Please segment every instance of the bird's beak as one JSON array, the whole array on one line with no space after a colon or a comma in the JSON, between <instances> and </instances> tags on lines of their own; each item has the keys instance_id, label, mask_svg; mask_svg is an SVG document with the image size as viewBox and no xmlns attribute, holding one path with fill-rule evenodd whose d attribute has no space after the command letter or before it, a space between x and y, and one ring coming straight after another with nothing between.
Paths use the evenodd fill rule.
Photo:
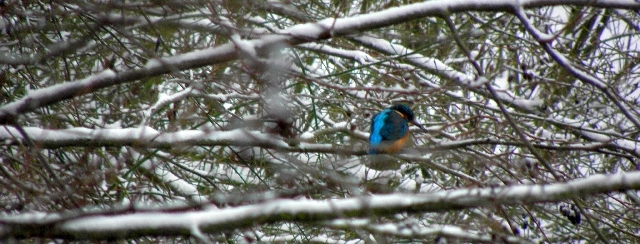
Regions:
<instances>
[{"instance_id":1,"label":"bird's beak","mask_svg":"<svg viewBox=\"0 0 640 244\"><path fill-rule=\"evenodd\" d=\"M413 121L409 122L423 130L424 131L428 133L429 131L424 127L416 121L415 120Z\"/></svg>"}]
</instances>

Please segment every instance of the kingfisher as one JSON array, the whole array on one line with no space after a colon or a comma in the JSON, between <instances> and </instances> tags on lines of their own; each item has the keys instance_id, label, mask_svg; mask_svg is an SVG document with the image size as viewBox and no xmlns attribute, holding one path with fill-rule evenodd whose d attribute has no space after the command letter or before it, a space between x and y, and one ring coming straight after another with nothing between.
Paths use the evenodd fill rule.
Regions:
<instances>
[{"instance_id":1,"label":"kingfisher","mask_svg":"<svg viewBox=\"0 0 640 244\"><path fill-rule=\"evenodd\" d=\"M426 129L416 122L414 113L407 105L401 104L396 104L387 109L383 110L372 117L369 140L370 145L369 150L369 154L373 154L392 153L400 151L404 146L410 134L409 131L409 123L413 124L426 131Z\"/></svg>"}]
</instances>

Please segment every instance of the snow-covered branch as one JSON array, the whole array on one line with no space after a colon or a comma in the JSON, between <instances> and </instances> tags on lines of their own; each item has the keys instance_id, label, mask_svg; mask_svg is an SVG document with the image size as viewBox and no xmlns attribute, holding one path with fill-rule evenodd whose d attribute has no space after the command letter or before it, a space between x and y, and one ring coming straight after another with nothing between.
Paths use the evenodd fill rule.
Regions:
<instances>
[{"instance_id":1,"label":"snow-covered branch","mask_svg":"<svg viewBox=\"0 0 640 244\"><path fill-rule=\"evenodd\" d=\"M402 6L372 13L337 19L331 18L314 23L299 24L281 31L277 34L269 35L264 35L257 39L247 40L243 46L258 50L266 50L276 45L280 45L284 43L294 45L336 37L396 24L410 20L449 13L472 11L511 11L519 4L524 7L528 8L557 5L573 5L628 9L640 9L640 3L632 0L606 1L576 0L567 1L547 0L532 0L528 1L508 0L499 0L482 3L472 0L462 1L432 1ZM98 90L106 87L135 81L143 78L166 74L180 70L186 70L237 59L240 49L232 41L222 45L168 57L149 60L146 66L116 73L109 70L87 77L81 80L67 82L51 87L41 89L18 100L0 107L0 124L13 123L18 115L62 101Z\"/></svg>"},{"instance_id":2,"label":"snow-covered branch","mask_svg":"<svg viewBox=\"0 0 640 244\"><path fill-rule=\"evenodd\" d=\"M74 214L70 219L63 214L52 215L36 213L0 216L0 238L10 237L39 236L54 238L63 238L104 240L118 238L130 238L151 235L162 236L189 235L194 227L208 233L230 231L256 225L285 221L301 222L329 220L350 217L364 217L374 215L388 215L400 212L438 212L501 205L514 205L538 203L563 200L575 197L632 189L640 189L640 172L606 175L600 174L572 181L545 185L522 185L502 187L472 188L421 194L399 193L384 195L373 195L342 199L323 200L299 199L279 199L260 203L222 209L214 208L182 212L148 212L138 213L133 209L128 213L111 215L108 210L104 215L93 212L88 216Z\"/></svg>"},{"instance_id":3,"label":"snow-covered branch","mask_svg":"<svg viewBox=\"0 0 640 244\"><path fill-rule=\"evenodd\" d=\"M58 130L50 130L33 127L25 127L25 131L32 141L44 148L56 148L70 146L142 146L154 148L165 148L196 145L205 146L256 146L292 151L304 151L308 150L322 152L331 152L337 150L332 145L300 143L297 147L290 146L279 136L241 129L226 131L212 131L190 130L162 133L150 127L119 129L99 129L77 128ZM14 127L4 126L0 128L0 138L8 140L22 140L23 136Z\"/></svg>"},{"instance_id":4,"label":"snow-covered branch","mask_svg":"<svg viewBox=\"0 0 640 244\"><path fill-rule=\"evenodd\" d=\"M111 129L74 128L57 130L43 129L35 127L23 127L30 140L42 148L82 147L111 146L132 146L154 148L166 148L188 146L254 146L292 152L334 153L352 155L361 155L365 153L363 148L342 147L334 144L324 144L312 143L314 137L327 134L333 134L338 132L351 133L353 137L363 140L369 135L359 131L350 131L341 123L334 127L312 133L303 134L298 141L286 140L277 135L241 129L222 131L184 130L173 132L160 132L150 127ZM536 148L550 150L567 151L576 150L593 151L608 147L621 149L635 152L637 143L629 140L618 139L620 140L597 140L591 143L578 143L559 145L540 143L532 144ZM423 153L464 148L476 145L502 145L523 146L523 142L491 138L472 139L451 141L441 141L437 144L419 146L416 150L423 152ZM7 145L19 143L24 139L16 128L9 126L1 126L0 131L0 139ZM589 135L595 136L600 135L589 131ZM411 158L416 161L419 158Z\"/></svg>"},{"instance_id":5,"label":"snow-covered branch","mask_svg":"<svg viewBox=\"0 0 640 244\"><path fill-rule=\"evenodd\" d=\"M387 1L334 1L306 0L254 2L242 0L230 5L208 0L201 2L105 2L25 1L0 7L0 53L6 53L0 72L0 241L46 242L81 239L164 242L277 241L358 243L375 239L380 242L488 242L531 243L599 242L632 243L637 237L638 204L640 157L640 60L638 0L455 0L439 0L390 6ZM367 155L367 147L373 116L396 103L408 104L423 130L410 125L405 147L398 154Z\"/></svg>"}]
</instances>

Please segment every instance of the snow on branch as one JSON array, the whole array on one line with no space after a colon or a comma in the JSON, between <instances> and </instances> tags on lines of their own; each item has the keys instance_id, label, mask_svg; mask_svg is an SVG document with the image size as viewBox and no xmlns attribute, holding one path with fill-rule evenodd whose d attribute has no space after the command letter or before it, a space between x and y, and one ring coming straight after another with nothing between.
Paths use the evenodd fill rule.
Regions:
<instances>
[{"instance_id":1,"label":"snow on branch","mask_svg":"<svg viewBox=\"0 0 640 244\"><path fill-rule=\"evenodd\" d=\"M336 153L350 155L359 155L366 154L364 149L355 149L350 146L341 147L333 144L321 144L313 143L314 138L320 135L342 132L364 141L369 134L358 131L352 131L346 128L346 124L340 123L333 127L302 135L300 139L293 144L276 135L242 129L222 131L184 130L173 132L160 132L150 127L109 129L93 129L81 127L60 130L44 129L36 127L22 127L29 138L40 147L44 148L112 146L131 146L155 148L167 148L185 146L255 146L293 152L303 152ZM638 154L640 154L636 141L617 138L612 140L558 145L543 143L535 143L534 147L549 150L584 150L591 151L608 147L617 148ZM522 142L516 141L501 140L496 138L473 139L452 141L443 141L436 144L421 147L418 149L426 152L433 151L449 150L477 145L509 145L522 146ZM0 131L0 140L5 145L19 144L24 139L22 134L12 126L1 126ZM586 129L583 131L578 128L584 135L592 137L596 136L601 137L606 137ZM411 157L412 161L420 159Z\"/></svg>"},{"instance_id":2,"label":"snow on branch","mask_svg":"<svg viewBox=\"0 0 640 244\"><path fill-rule=\"evenodd\" d=\"M632 0L603 1L581 0L569 0L565 1L549 0L496 0L492 1L461 0L457 1L431 1L396 7L377 12L343 18L329 18L313 23L299 24L283 30L277 34L263 35L257 39L247 40L246 44L261 50L285 43L292 45L317 41L396 24L415 19L451 13L471 11L513 11L515 6L529 8L556 5L572 5L627 9L640 9L640 3ZM16 116L69 99L99 90L107 87L182 70L186 70L237 59L239 50L232 41L222 45L167 57L149 60L146 66L123 71L118 73L107 71L93 75L81 80L65 82L55 86L41 89L18 100L0 107L0 124L10 124L17 120Z\"/></svg>"},{"instance_id":3,"label":"snow on branch","mask_svg":"<svg viewBox=\"0 0 640 244\"><path fill-rule=\"evenodd\" d=\"M53 238L93 240L123 238L134 238L148 235L165 236L188 235L195 226L204 232L210 233L227 231L280 221L311 222L340 219L347 217L364 217L372 215L389 215L404 212L438 212L499 205L511 205L530 204L565 200L574 197L632 189L640 189L640 172L629 172L610 175L598 174L582 179L544 185L522 185L502 187L472 188L437 192L424 194L400 193L381 195L362 196L343 199L313 200L305 198L297 199L279 199L248 205L222 209L212 208L195 208L203 210L187 210L183 212L147 211L139 212L135 209L129 209L122 214L106 211L102 214L93 211L86 215L76 213L68 214L52 214L32 213L0 216L0 239L11 237L39 236Z\"/></svg>"},{"instance_id":4,"label":"snow on branch","mask_svg":"<svg viewBox=\"0 0 640 244\"><path fill-rule=\"evenodd\" d=\"M436 236L434 235L453 237L457 239L483 243L489 243L496 242L496 238L495 233L490 234L484 233L479 233L451 225L432 225L428 226L410 225L400 225L388 223L384 224L378 224L372 223L368 219L350 220L345 220L341 219L330 222L330 226L335 228L350 229L358 228L365 229L371 232L394 236L399 236L407 238L413 238L423 236ZM504 236L505 242L508 243L533 243L514 236Z\"/></svg>"},{"instance_id":5,"label":"snow on branch","mask_svg":"<svg viewBox=\"0 0 640 244\"><path fill-rule=\"evenodd\" d=\"M277 135L239 129L224 131L183 130L178 132L160 132L150 127L115 129L102 129L76 128L57 130L51 130L34 127L24 127L24 130L31 140L37 143L40 148L56 148L72 146L143 146L155 148L166 148L197 145L204 146L257 146L288 151L295 151L334 152L338 151L351 152L352 150L347 148L341 149L329 144L312 144L301 142L295 146L291 146ZM16 128L9 126L2 126L0 130L0 140L4 140L4 144L14 144L24 139Z\"/></svg>"},{"instance_id":6,"label":"snow on branch","mask_svg":"<svg viewBox=\"0 0 640 244\"><path fill-rule=\"evenodd\" d=\"M404 57L410 63L416 67L427 70L432 73L450 80L456 81L460 85L472 90L477 93L485 96L489 96L487 91L479 88L478 84L489 81L487 80L481 82L466 74L458 71L436 58L426 57L418 53L399 44L392 43L386 40L369 37L357 37L352 40L368 47L390 55L396 55ZM499 91L494 98L498 99L515 107L527 111L537 111L543 104L542 100L538 99L527 99L516 96L507 91ZM438 87L434 84L428 84L427 87Z\"/></svg>"},{"instance_id":7,"label":"snow on branch","mask_svg":"<svg viewBox=\"0 0 640 244\"><path fill-rule=\"evenodd\" d=\"M613 90L603 81L598 78L579 68L558 51L552 48L550 44L553 39L547 34L541 32L535 28L529 20L525 13L523 6L514 6L514 11L516 15L530 34L538 41L543 49L559 64L574 76L584 83L591 85L602 91L602 93L616 105L620 110L636 127L640 127L640 121L619 99L620 96Z\"/></svg>"}]
</instances>

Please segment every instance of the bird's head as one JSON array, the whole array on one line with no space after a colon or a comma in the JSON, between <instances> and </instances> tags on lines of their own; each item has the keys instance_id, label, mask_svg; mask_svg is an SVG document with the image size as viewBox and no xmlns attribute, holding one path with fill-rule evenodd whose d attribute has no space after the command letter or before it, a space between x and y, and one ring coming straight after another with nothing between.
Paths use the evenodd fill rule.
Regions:
<instances>
[{"instance_id":1,"label":"bird's head","mask_svg":"<svg viewBox=\"0 0 640 244\"><path fill-rule=\"evenodd\" d=\"M389 108L392 110L397 111L407 119L408 121L413 122L415 118L415 116L413 112L407 105L401 104L396 104Z\"/></svg>"},{"instance_id":2,"label":"bird's head","mask_svg":"<svg viewBox=\"0 0 640 244\"><path fill-rule=\"evenodd\" d=\"M426 132L428 132L429 131L415 120L415 116L413 112L407 105L403 104L396 104L392 106L391 105L390 109L398 112L404 116L408 121L410 123L415 125L421 129Z\"/></svg>"}]
</instances>

